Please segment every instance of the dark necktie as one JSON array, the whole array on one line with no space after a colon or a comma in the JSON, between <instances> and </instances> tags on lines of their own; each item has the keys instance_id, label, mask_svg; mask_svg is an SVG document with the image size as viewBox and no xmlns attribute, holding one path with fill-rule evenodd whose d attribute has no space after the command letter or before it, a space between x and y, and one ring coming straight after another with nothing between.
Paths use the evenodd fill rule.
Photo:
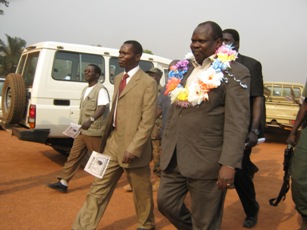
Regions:
<instances>
[{"instance_id":1,"label":"dark necktie","mask_svg":"<svg viewBox=\"0 0 307 230\"><path fill-rule=\"evenodd\" d=\"M130 76L128 74L124 74L124 75L120 83L119 90L119 96L125 87L126 85L126 79Z\"/></svg>"}]
</instances>

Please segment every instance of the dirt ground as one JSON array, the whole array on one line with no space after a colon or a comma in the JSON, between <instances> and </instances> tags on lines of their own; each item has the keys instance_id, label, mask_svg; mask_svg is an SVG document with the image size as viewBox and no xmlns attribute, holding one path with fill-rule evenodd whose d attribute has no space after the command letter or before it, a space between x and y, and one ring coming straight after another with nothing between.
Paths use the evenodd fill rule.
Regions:
<instances>
[{"instance_id":1,"label":"dirt ground","mask_svg":"<svg viewBox=\"0 0 307 230\"><path fill-rule=\"evenodd\" d=\"M56 176L65 162L66 157L57 153L51 148L42 144L21 141L4 130L0 130L0 166L1 170L0 185L0 229L9 230L70 230L73 221L85 198L86 194L93 179L91 175L80 169L69 185L69 191L66 195L47 188L46 183L56 182ZM281 201L278 207L270 206L268 200L277 196L282 183L283 173L282 167L286 133L284 132L276 131L271 133L266 142L255 147L252 155L252 159L260 169L254 179L258 201L260 205L259 221L254 230L295 230L299 229L298 217L291 196L291 192L288 193L285 201ZM124 175L120 180L109 205L99 225L98 230L136 230L136 219L131 192L126 192L121 188L127 183ZM230 189L226 198L222 230L237 230L244 229L242 225L245 217L242 207L235 190ZM156 230L172 230L176 229L155 208ZM156 201L157 192L153 194Z\"/></svg>"}]
</instances>

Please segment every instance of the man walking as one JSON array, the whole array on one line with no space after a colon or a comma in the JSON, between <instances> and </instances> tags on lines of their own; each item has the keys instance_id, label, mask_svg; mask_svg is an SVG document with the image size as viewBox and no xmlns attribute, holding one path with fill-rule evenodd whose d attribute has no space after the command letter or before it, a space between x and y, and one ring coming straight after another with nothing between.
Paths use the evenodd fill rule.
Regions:
<instances>
[{"instance_id":1,"label":"man walking","mask_svg":"<svg viewBox=\"0 0 307 230\"><path fill-rule=\"evenodd\" d=\"M158 207L161 213L166 216L177 229L192 230L220 230L222 218L224 200L227 188L233 181L236 167L241 166L242 154L249 121L249 86L250 80L247 68L233 60L237 57L235 52L226 47L222 46L223 40L222 30L219 25L212 21L208 21L198 25L192 34L190 47L195 58L191 61L181 60L171 67L166 92L170 95L172 104L169 113L162 139L162 151L160 165L162 172L160 186L158 192ZM191 198L191 211L186 206L183 200L189 191Z\"/></svg>"},{"instance_id":2,"label":"man walking","mask_svg":"<svg viewBox=\"0 0 307 230\"><path fill-rule=\"evenodd\" d=\"M242 55L239 53L236 61L242 64L248 68L251 76L250 93L250 101L251 115L250 124L248 130L248 134L246 138L246 144L242 161L242 169L237 168L234 181L234 186L242 203L246 216L243 226L247 228L253 228L257 223L258 219L259 205L256 199L256 195L253 181L254 173L258 171L258 168L250 161L250 156L252 149L257 143L259 137L264 137L265 112L264 111L264 91L262 71L262 67L260 62L247 56ZM233 29L225 29L223 32L223 40L225 44L228 44L233 46L235 50L239 51L240 40L239 33Z\"/></svg>"},{"instance_id":3,"label":"man walking","mask_svg":"<svg viewBox=\"0 0 307 230\"><path fill-rule=\"evenodd\" d=\"M95 178L87 195L86 199L73 224L72 229L77 230L92 229L96 228L105 211L118 182L124 171L127 176L128 181L132 188L134 202L138 220L137 229L155 229L155 224L153 210L153 195L150 177L150 168L149 164L152 158L152 153L150 135L155 122L157 106L157 85L154 79L153 79L140 69L139 63L143 50L140 43L133 40L128 40L122 45L119 51L119 65L124 68L124 72L115 77L113 101L112 108L102 140L101 149L101 153L110 156L111 160L102 179Z\"/></svg>"},{"instance_id":4,"label":"man walking","mask_svg":"<svg viewBox=\"0 0 307 230\"><path fill-rule=\"evenodd\" d=\"M107 89L98 82L98 80L101 74L101 69L97 65L89 64L84 72L84 79L88 82L88 86L83 89L81 96L80 109L79 124L81 124L81 132L75 139L68 158L61 172L58 177L59 181L52 184L48 184L48 187L63 193L67 192L68 184L79 168L82 162L83 157L90 152L95 151L99 151L102 134L104 130L109 112L109 97Z\"/></svg>"}]
</instances>

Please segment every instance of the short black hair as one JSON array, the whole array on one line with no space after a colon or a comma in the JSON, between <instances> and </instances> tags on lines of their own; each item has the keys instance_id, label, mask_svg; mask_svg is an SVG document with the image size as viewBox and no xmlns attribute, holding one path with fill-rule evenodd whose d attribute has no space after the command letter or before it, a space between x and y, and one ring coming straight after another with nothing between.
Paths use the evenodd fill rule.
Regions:
<instances>
[{"instance_id":1,"label":"short black hair","mask_svg":"<svg viewBox=\"0 0 307 230\"><path fill-rule=\"evenodd\" d=\"M240 42L240 37L238 31L234 29L227 29L223 30L223 33L227 33L231 34L235 42Z\"/></svg>"},{"instance_id":2,"label":"short black hair","mask_svg":"<svg viewBox=\"0 0 307 230\"><path fill-rule=\"evenodd\" d=\"M143 50L142 46L138 41L132 40L128 40L123 43L125 44L131 44L133 46L135 54L141 54L142 56Z\"/></svg>"},{"instance_id":3,"label":"short black hair","mask_svg":"<svg viewBox=\"0 0 307 230\"><path fill-rule=\"evenodd\" d=\"M99 75L100 77L101 73L101 68L98 66L94 64L89 64L88 66L94 67L95 74L96 73L100 74Z\"/></svg>"},{"instance_id":4,"label":"short black hair","mask_svg":"<svg viewBox=\"0 0 307 230\"><path fill-rule=\"evenodd\" d=\"M216 23L212 21L205 21L207 22L203 22L198 25L198 27L203 26L207 24L209 24L211 26L212 30L212 35L214 40L223 39L223 35L221 27Z\"/></svg>"}]
</instances>

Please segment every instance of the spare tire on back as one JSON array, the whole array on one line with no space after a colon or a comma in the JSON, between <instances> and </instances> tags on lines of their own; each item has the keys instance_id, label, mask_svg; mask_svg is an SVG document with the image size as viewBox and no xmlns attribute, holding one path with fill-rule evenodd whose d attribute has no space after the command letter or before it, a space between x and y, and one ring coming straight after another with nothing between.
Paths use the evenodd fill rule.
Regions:
<instances>
[{"instance_id":1,"label":"spare tire on back","mask_svg":"<svg viewBox=\"0 0 307 230\"><path fill-rule=\"evenodd\" d=\"M6 79L3 85L2 94L2 106L3 120L8 124L15 124L21 121L24 115L24 114L26 107L26 89L25 84L23 78L20 74L16 74L12 73L7 75Z\"/></svg>"}]
</instances>

